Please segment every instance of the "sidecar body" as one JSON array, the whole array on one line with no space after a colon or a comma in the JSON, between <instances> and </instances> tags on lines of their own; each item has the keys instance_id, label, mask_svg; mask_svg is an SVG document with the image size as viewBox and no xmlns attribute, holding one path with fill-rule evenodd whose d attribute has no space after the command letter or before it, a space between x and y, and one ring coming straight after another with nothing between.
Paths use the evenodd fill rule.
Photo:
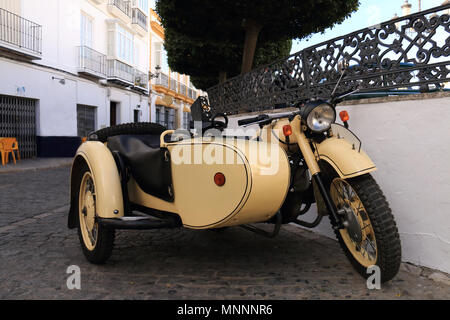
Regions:
<instances>
[{"instance_id":1,"label":"sidecar body","mask_svg":"<svg viewBox=\"0 0 450 320\"><path fill-rule=\"evenodd\" d=\"M136 217L136 211L152 214L161 217L177 217L180 226L196 229L218 228L270 220L275 215L283 203L287 193L290 181L290 170L289 161L285 152L279 145L239 138L209 137L189 138L174 142L166 141L165 136L173 132L166 131L160 134L140 135L119 135L108 137L107 141L87 141L80 146L74 159L71 175L71 207L69 215L69 227L76 228L79 212L77 182L80 178L80 169L87 166L92 175L95 188L95 213L99 222L118 228L139 229L154 228L155 224Z\"/></svg>"}]
</instances>

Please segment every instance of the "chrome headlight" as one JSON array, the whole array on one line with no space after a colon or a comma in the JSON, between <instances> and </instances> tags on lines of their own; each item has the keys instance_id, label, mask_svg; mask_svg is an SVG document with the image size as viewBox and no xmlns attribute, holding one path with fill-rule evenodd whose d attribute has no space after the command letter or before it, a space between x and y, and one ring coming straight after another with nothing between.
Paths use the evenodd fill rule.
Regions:
<instances>
[{"instance_id":1,"label":"chrome headlight","mask_svg":"<svg viewBox=\"0 0 450 320\"><path fill-rule=\"evenodd\" d=\"M319 103L315 103L308 106L309 111L306 116L306 121L308 128L314 132L323 132L329 130L331 126L331 124L335 122L336 118L336 113L334 108L328 104L322 101Z\"/></svg>"}]
</instances>

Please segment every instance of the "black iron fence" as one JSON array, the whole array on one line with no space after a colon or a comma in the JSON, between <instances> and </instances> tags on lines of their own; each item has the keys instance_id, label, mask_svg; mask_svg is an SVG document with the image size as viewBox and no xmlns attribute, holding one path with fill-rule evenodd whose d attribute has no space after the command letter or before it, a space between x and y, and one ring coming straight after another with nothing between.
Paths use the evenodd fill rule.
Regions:
<instances>
[{"instance_id":1,"label":"black iron fence","mask_svg":"<svg viewBox=\"0 0 450 320\"><path fill-rule=\"evenodd\" d=\"M307 48L286 58L256 69L243 75L235 77L221 84L207 90L213 113L221 112L234 113L270 109L279 104L289 104L313 98L329 98L334 87L339 78L338 64L343 58L349 62L349 67L337 92L344 92L357 87L363 92L400 89L405 88L427 90L430 86L440 88L450 80L450 14L450 4L391 20Z\"/></svg>"},{"instance_id":2,"label":"black iron fence","mask_svg":"<svg viewBox=\"0 0 450 320\"><path fill-rule=\"evenodd\" d=\"M35 54L42 54L42 29L41 25L32 22L4 9L0 8L0 41L7 43L20 49L25 49L30 51Z\"/></svg>"}]
</instances>

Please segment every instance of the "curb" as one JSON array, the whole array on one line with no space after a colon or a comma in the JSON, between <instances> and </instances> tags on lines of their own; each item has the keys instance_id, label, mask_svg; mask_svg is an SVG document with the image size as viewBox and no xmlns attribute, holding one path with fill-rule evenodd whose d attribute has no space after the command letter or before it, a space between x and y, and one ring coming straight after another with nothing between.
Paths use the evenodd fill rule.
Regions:
<instances>
[{"instance_id":1,"label":"curb","mask_svg":"<svg viewBox=\"0 0 450 320\"><path fill-rule=\"evenodd\" d=\"M43 166L37 166L26 168L16 168L4 170L4 172L0 167L0 174L17 173L29 171L36 171L40 170L53 169L58 168L71 166L72 162L69 162L65 163L61 163Z\"/></svg>"}]
</instances>

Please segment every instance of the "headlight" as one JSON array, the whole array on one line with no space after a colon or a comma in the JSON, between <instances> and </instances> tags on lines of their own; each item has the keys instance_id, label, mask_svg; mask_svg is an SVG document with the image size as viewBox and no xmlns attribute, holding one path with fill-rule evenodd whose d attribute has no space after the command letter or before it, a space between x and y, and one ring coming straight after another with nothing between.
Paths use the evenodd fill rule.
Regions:
<instances>
[{"instance_id":1,"label":"headlight","mask_svg":"<svg viewBox=\"0 0 450 320\"><path fill-rule=\"evenodd\" d=\"M324 132L331 128L331 124L335 122L336 116L335 111L333 107L326 103L323 102L314 107L312 105L310 111L307 115L306 118L307 125L309 129L315 132Z\"/></svg>"}]
</instances>

